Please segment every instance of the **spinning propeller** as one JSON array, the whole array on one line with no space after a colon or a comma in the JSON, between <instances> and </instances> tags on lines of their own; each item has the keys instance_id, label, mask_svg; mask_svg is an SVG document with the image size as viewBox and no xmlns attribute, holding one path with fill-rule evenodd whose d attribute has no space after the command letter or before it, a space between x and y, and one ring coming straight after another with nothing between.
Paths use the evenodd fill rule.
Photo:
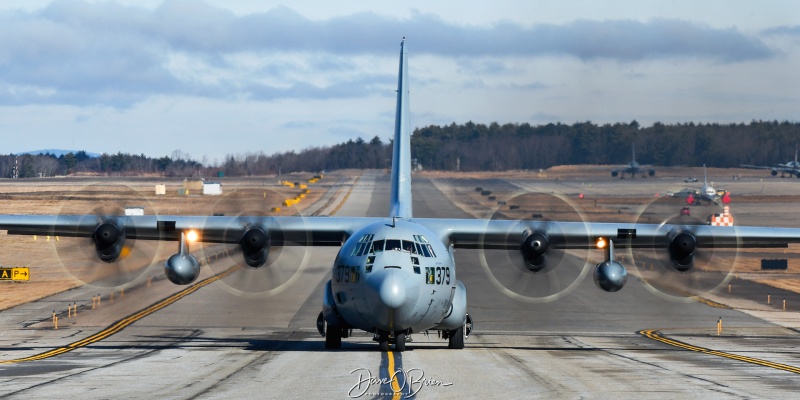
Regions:
<instances>
[{"instance_id":1,"label":"spinning propeller","mask_svg":"<svg viewBox=\"0 0 800 400\"><path fill-rule=\"evenodd\" d=\"M299 278L309 259L309 247L297 246L281 235L282 230L277 221L268 216L275 215L302 217L298 208L282 194L263 188L227 189L224 194L216 198L207 218L207 224L214 223L215 218L227 222L222 237L226 243L206 243L203 248L203 255L209 259L209 266L216 273L222 273L232 269L236 269L220 280L229 292L246 297L259 297L273 295L279 293Z\"/></svg>"},{"instance_id":2,"label":"spinning propeller","mask_svg":"<svg viewBox=\"0 0 800 400\"><path fill-rule=\"evenodd\" d=\"M706 228L707 221L699 219L696 215L707 216L721 212L720 206L696 206L691 208L689 216L685 210L681 212L682 201L669 197L659 197L642 209L636 223L659 224L660 233L650 248L633 248L631 252L634 264L647 288L652 291L674 299L679 300L701 295L727 283L731 279L732 273L738 254L739 245L715 246L715 240L706 234L701 238L696 235L697 230Z\"/></svg>"},{"instance_id":3,"label":"spinning propeller","mask_svg":"<svg viewBox=\"0 0 800 400\"><path fill-rule=\"evenodd\" d=\"M491 219L513 219L522 221L510 231L506 233L509 243L519 243L510 247L501 248L489 245L479 251L479 259L491 282L503 293L512 298L529 303L542 303L554 301L575 289L592 268L585 262L589 257L589 249L593 246L587 232L581 212L565 198L555 194L539 193L524 193L509 199L492 214ZM574 222L576 227L584 234L570 235L573 239L566 238L558 229L562 225L548 223L552 220ZM567 246L573 250L564 250Z\"/></svg>"},{"instance_id":4,"label":"spinning propeller","mask_svg":"<svg viewBox=\"0 0 800 400\"><path fill-rule=\"evenodd\" d=\"M143 208L145 212L152 214L151 204L144 195L130 186L122 185L93 184L85 186L66 196L61 203L58 219L73 221L78 217L79 225L66 223L58 225L71 226L72 232L67 232L55 238L55 249L62 264L69 273L85 284L108 288L123 286L133 281L144 273L155 262L161 242L156 241L136 240L129 238L135 234L135 226L125 224L121 216L125 216L125 207ZM92 234L89 238L84 237L86 233Z\"/></svg>"}]
</instances>

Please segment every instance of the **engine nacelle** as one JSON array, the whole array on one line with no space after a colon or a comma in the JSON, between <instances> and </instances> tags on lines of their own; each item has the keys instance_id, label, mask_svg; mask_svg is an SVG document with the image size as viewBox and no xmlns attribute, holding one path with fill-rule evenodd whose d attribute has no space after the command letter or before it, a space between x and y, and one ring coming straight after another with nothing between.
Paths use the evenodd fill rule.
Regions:
<instances>
[{"instance_id":1,"label":"engine nacelle","mask_svg":"<svg viewBox=\"0 0 800 400\"><path fill-rule=\"evenodd\" d=\"M649 169L648 171L648 175L651 177L653 177L655 174L655 170L653 169Z\"/></svg>"},{"instance_id":2,"label":"engine nacelle","mask_svg":"<svg viewBox=\"0 0 800 400\"><path fill-rule=\"evenodd\" d=\"M96 253L99 259L107 263L111 263L117 260L121 254L125 243L125 236L121 229L115 224L111 222L105 222L97 226L92 236L95 244Z\"/></svg>"},{"instance_id":3,"label":"engine nacelle","mask_svg":"<svg viewBox=\"0 0 800 400\"><path fill-rule=\"evenodd\" d=\"M618 171L612 171L611 174L612 177L617 177L619 173Z\"/></svg>"},{"instance_id":4,"label":"engine nacelle","mask_svg":"<svg viewBox=\"0 0 800 400\"><path fill-rule=\"evenodd\" d=\"M772 171L771 169L771 175L773 176L777 176L778 172L778 171L773 169Z\"/></svg>"},{"instance_id":5,"label":"engine nacelle","mask_svg":"<svg viewBox=\"0 0 800 400\"><path fill-rule=\"evenodd\" d=\"M259 228L248 228L241 237L240 244L244 258L248 266L255 268L261 267L266 263L270 248L270 238L266 231Z\"/></svg>"},{"instance_id":6,"label":"engine nacelle","mask_svg":"<svg viewBox=\"0 0 800 400\"><path fill-rule=\"evenodd\" d=\"M165 273L168 279L173 283L177 285L187 285L195 281L199 275L200 271L200 266L196 257L188 253L177 253L168 258L165 264Z\"/></svg>"},{"instance_id":7,"label":"engine nacelle","mask_svg":"<svg viewBox=\"0 0 800 400\"><path fill-rule=\"evenodd\" d=\"M451 304L450 308L442 321L433 328L439 330L451 330L463 327L467 322L467 299L466 288L460 281L456 281L456 289Z\"/></svg>"},{"instance_id":8,"label":"engine nacelle","mask_svg":"<svg viewBox=\"0 0 800 400\"><path fill-rule=\"evenodd\" d=\"M627 271L623 265L613 260L604 261L597 265L592 276L597 287L607 292L615 292L620 290L625 284L627 280Z\"/></svg>"},{"instance_id":9,"label":"engine nacelle","mask_svg":"<svg viewBox=\"0 0 800 400\"><path fill-rule=\"evenodd\" d=\"M526 236L521 245L520 249L524 263L526 269L532 272L538 272L545 268L546 255L549 245L548 239L544 234L536 232Z\"/></svg>"},{"instance_id":10,"label":"engine nacelle","mask_svg":"<svg viewBox=\"0 0 800 400\"><path fill-rule=\"evenodd\" d=\"M694 259L694 255L697 245L695 237L691 233L685 232L676 234L670 243L669 248L670 259L672 262L674 268L681 272L685 272L692 268Z\"/></svg>"}]
</instances>

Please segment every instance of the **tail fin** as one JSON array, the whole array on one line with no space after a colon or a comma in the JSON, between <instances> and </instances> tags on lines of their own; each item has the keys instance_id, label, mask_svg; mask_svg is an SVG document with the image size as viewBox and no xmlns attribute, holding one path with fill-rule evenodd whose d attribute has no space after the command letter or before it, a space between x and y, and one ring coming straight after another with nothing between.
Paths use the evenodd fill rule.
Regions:
<instances>
[{"instance_id":1,"label":"tail fin","mask_svg":"<svg viewBox=\"0 0 800 400\"><path fill-rule=\"evenodd\" d=\"M704 172L704 186L708 186L706 170L706 166L707 165L703 164Z\"/></svg>"},{"instance_id":2,"label":"tail fin","mask_svg":"<svg viewBox=\"0 0 800 400\"><path fill-rule=\"evenodd\" d=\"M410 130L408 87L407 55L405 47L405 38L402 39L401 46L398 83L395 128L393 146L391 196L391 202L390 217L407 218L412 218L411 171Z\"/></svg>"}]
</instances>

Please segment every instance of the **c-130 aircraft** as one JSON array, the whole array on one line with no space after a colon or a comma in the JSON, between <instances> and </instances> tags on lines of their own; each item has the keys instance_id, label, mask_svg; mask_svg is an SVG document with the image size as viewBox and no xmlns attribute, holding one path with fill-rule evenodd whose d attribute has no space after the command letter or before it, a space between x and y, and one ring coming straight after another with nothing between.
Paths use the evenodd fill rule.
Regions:
<instances>
[{"instance_id":1,"label":"c-130 aircraft","mask_svg":"<svg viewBox=\"0 0 800 400\"><path fill-rule=\"evenodd\" d=\"M800 242L800 228L718 227L667 222L660 224L562 222L556 221L414 218L412 211L408 64L405 37L401 43L391 178L391 203L388 217L205 216L47 215L0 215L0 228L11 234L86 237L93 241L98 259L108 263L116 262L126 247L127 239L180 241L180 251L165 262L165 274L173 284L187 285L195 281L201 272L199 260L187 251L186 234L197 233L201 242L234 244L240 247L245 262L249 268L263 268L272 248L287 245L314 246L340 246L324 290L318 328L325 337L325 348L338 349L354 328L373 333L381 351L386 351L392 343L396 351L405 351L408 334L437 330L452 349L461 349L472 328L472 321L467 311L467 289L457 278L454 249L503 249L514 251L523 271L530 274L541 272L548 266L548 255L566 249L591 249L602 245L604 260L593 268L594 283L602 290L613 293L623 288L627 279L627 269L614 258L614 247L651 249L669 258L666 262L673 270L684 272L693 268L697 254L712 248L763 247L784 247L790 242Z\"/></svg>"}]
</instances>

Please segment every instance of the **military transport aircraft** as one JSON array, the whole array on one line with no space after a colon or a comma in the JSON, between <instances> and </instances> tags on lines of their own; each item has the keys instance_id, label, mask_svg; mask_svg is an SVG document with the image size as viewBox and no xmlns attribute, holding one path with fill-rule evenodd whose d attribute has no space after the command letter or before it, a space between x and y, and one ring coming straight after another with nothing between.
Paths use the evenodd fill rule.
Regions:
<instances>
[{"instance_id":1,"label":"military transport aircraft","mask_svg":"<svg viewBox=\"0 0 800 400\"><path fill-rule=\"evenodd\" d=\"M620 176L621 179L624 179L625 174L630 174L631 178L632 178L639 174L643 177L651 176L651 177L655 175L655 170L652 168L645 170L635 159L635 150L632 144L632 161L622 168L612 170L611 173L612 177Z\"/></svg>"},{"instance_id":2,"label":"military transport aircraft","mask_svg":"<svg viewBox=\"0 0 800 400\"><path fill-rule=\"evenodd\" d=\"M771 167L767 166L760 166L745 164L740 165L741 167L751 169L767 170L771 170L771 175L776 177L779 172L782 178L786 175L793 176L800 178L800 162L798 162L798 152L796 147L794 160L786 163L778 163Z\"/></svg>"},{"instance_id":3,"label":"military transport aircraft","mask_svg":"<svg viewBox=\"0 0 800 400\"><path fill-rule=\"evenodd\" d=\"M187 237L197 235L202 242L231 244L240 247L245 266L253 269L268 268L267 257L282 246L336 246L340 248L331 268L331 276L324 288L318 327L325 338L325 348L338 348L353 329L372 332L381 350L387 350L392 342L396 351L404 351L408 334L437 330L453 349L461 349L472 328L467 302L467 289L458 279L454 256L455 249L502 249L513 255L518 265L504 265L503 261L487 257L489 263L501 262L501 268L514 268L534 279L547 269L559 267L559 252L565 249L584 249L603 248L604 261L591 267L585 258L580 262L586 272L592 269L595 283L602 291L613 292L622 289L627 279L626 268L614 258L614 246L653 249L673 271L688 271L703 259L703 253L721 247L778 247L800 241L800 229L760 227L712 227L708 225L562 222L554 221L415 218L412 211L408 62L404 38L401 43L391 178L391 200L387 217L212 216L124 215L0 215L0 229L19 235L55 235L90 238L99 259L108 263L116 262L133 240L179 241L179 251L165 262L165 273L169 280L178 285L187 285L196 280L200 272L199 260L187 251ZM519 301L546 302L554 297L510 295ZM496 278L487 276L488 281L494 285Z\"/></svg>"}]
</instances>

